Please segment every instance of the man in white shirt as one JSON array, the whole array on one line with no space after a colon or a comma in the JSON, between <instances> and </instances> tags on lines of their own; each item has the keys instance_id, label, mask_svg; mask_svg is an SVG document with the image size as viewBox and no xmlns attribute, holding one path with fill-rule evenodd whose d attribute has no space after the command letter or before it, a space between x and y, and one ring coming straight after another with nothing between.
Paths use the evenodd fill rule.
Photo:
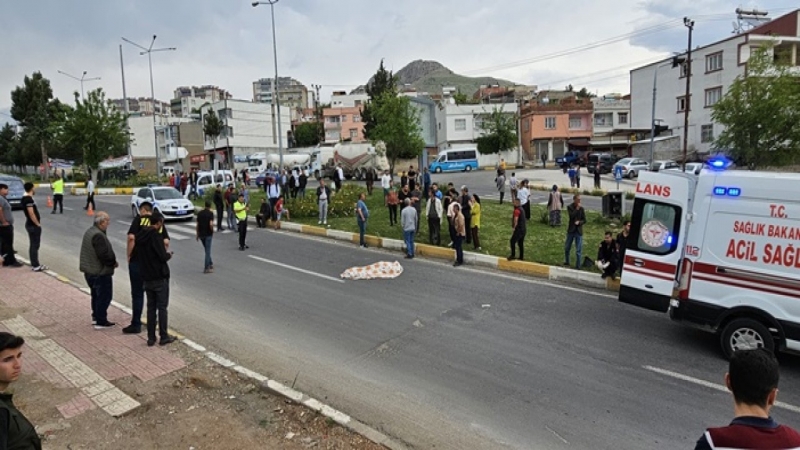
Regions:
<instances>
[{"instance_id":1,"label":"man in white shirt","mask_svg":"<svg viewBox=\"0 0 800 450\"><path fill-rule=\"evenodd\" d=\"M383 189L384 193L385 198L388 194L391 187L391 176L388 170L386 170L381 177L381 185Z\"/></svg>"},{"instance_id":2,"label":"man in white shirt","mask_svg":"<svg viewBox=\"0 0 800 450\"><path fill-rule=\"evenodd\" d=\"M277 215L275 211L275 207L281 194L281 188L277 180L269 178L266 187L266 192L270 206L270 216L273 220L277 220Z\"/></svg>"},{"instance_id":3,"label":"man in white shirt","mask_svg":"<svg viewBox=\"0 0 800 450\"><path fill-rule=\"evenodd\" d=\"M88 210L90 203L93 211L96 209L95 203L94 201L95 187L94 183L90 177L87 184L87 203L83 210Z\"/></svg>"},{"instance_id":4,"label":"man in white shirt","mask_svg":"<svg viewBox=\"0 0 800 450\"><path fill-rule=\"evenodd\" d=\"M345 177L341 165L337 165L336 169L337 173L337 176L335 181L336 183L336 191L337 191L341 190L343 181L345 180Z\"/></svg>"},{"instance_id":5,"label":"man in white shirt","mask_svg":"<svg viewBox=\"0 0 800 450\"><path fill-rule=\"evenodd\" d=\"M530 221L530 200L529 202L530 193L528 187L528 180L524 179L521 183L520 187L517 193L517 197L520 201L520 205L523 209L525 211L526 221Z\"/></svg>"}]
</instances>

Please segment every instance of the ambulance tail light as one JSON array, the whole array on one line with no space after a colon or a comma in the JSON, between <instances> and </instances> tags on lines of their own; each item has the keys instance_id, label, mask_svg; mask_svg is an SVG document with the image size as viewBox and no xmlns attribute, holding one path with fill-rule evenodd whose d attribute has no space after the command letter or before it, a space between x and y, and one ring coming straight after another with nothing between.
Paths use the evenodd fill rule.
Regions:
<instances>
[{"instance_id":1,"label":"ambulance tail light","mask_svg":"<svg viewBox=\"0 0 800 450\"><path fill-rule=\"evenodd\" d=\"M683 300L689 300L689 293L691 285L691 280L693 268L693 262L690 260L685 258L682 263L682 270L679 285L678 299Z\"/></svg>"}]
</instances>

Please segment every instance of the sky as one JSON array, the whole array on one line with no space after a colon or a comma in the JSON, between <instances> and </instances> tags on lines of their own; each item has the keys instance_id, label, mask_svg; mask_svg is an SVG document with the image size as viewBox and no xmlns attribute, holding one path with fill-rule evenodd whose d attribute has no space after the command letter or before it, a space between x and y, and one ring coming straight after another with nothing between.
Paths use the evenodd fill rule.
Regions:
<instances>
[{"instance_id":1,"label":"sky","mask_svg":"<svg viewBox=\"0 0 800 450\"><path fill-rule=\"evenodd\" d=\"M280 0L274 6L278 51L278 75L294 77L307 86L322 84L322 100L327 102L333 90L349 90L367 81L383 59L387 68L397 71L415 59L437 60L460 75L492 76L545 89L562 89L569 84L600 94L629 92L628 70L685 50L688 33L681 20L688 15L696 21L693 41L700 46L731 36L736 7L765 9L773 19L798 7L795 0L724 1L717 0L581 0L572 8L565 3L536 0ZM138 55L140 50L120 40L123 36L147 48L156 34L155 48L174 47L178 50L153 53L153 72L156 98L168 101L177 86L212 84L228 90L237 98L252 100L252 81L275 76L269 4L254 8L248 0L1 0L0 9L0 124L10 120L11 91L36 70L50 80L56 97L73 104L73 93L80 90L80 83L57 72L102 79L83 83L86 90L102 87L109 98L122 98L119 45L122 45L128 97L150 97L150 83L147 57Z\"/></svg>"}]
</instances>

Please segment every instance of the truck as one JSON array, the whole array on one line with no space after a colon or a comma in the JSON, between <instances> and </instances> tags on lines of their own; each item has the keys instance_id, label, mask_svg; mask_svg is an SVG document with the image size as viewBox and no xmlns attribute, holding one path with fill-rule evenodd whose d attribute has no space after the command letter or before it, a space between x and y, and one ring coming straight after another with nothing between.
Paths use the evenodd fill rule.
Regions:
<instances>
[{"instance_id":1,"label":"truck","mask_svg":"<svg viewBox=\"0 0 800 450\"><path fill-rule=\"evenodd\" d=\"M575 164L579 164L581 166L586 166L586 161L583 157L580 151L571 150L567 152L561 157L557 157L555 160L556 164L566 173L567 169L571 166Z\"/></svg>"},{"instance_id":2,"label":"truck","mask_svg":"<svg viewBox=\"0 0 800 450\"><path fill-rule=\"evenodd\" d=\"M354 143L338 144L333 147L333 153L332 160L325 165L321 173L323 177L329 178L333 179L337 165L341 165L345 178L350 179L363 180L366 176L368 170L375 170L378 174L389 169L389 162L386 156L385 146L382 142L378 142L375 146L370 143Z\"/></svg>"},{"instance_id":3,"label":"truck","mask_svg":"<svg viewBox=\"0 0 800 450\"><path fill-rule=\"evenodd\" d=\"M294 149L292 153L284 153L283 158L283 166L291 169L298 167L307 167L310 172L317 178L333 157L333 147L306 147L308 148ZM280 164L280 155L277 153L254 153L248 157L248 171L252 178L254 178L268 169L272 169L277 170Z\"/></svg>"},{"instance_id":4,"label":"truck","mask_svg":"<svg viewBox=\"0 0 800 450\"><path fill-rule=\"evenodd\" d=\"M800 174L725 170L731 164L723 158L710 159L698 175L676 171L641 172L637 181L630 236L626 245L618 298L620 302L667 314L671 319L717 333L724 355L729 358L736 350L762 348L772 351L800 352L800 212L800 199L796 192Z\"/></svg>"}]
</instances>

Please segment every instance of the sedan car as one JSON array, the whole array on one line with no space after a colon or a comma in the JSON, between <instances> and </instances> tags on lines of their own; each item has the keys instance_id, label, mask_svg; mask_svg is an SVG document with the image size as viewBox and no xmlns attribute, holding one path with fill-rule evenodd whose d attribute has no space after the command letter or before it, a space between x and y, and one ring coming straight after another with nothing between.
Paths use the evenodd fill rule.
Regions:
<instances>
[{"instance_id":1,"label":"sedan car","mask_svg":"<svg viewBox=\"0 0 800 450\"><path fill-rule=\"evenodd\" d=\"M255 181L257 187L263 189L267 179L272 177L273 179L277 178L278 174L276 171L270 170L261 172L256 178Z\"/></svg>"},{"instance_id":2,"label":"sedan car","mask_svg":"<svg viewBox=\"0 0 800 450\"><path fill-rule=\"evenodd\" d=\"M22 209L21 200L25 193L23 180L17 177L9 175L4 175L0 174L0 184L6 184L9 188L7 199L13 210Z\"/></svg>"},{"instance_id":3,"label":"sedan car","mask_svg":"<svg viewBox=\"0 0 800 450\"><path fill-rule=\"evenodd\" d=\"M191 220L194 215L194 207L191 202L183 197L179 191L172 187L160 186L148 186L141 189L131 197L131 209L133 217L138 216L139 205L144 202L150 202L153 206L153 210L162 214L166 220Z\"/></svg>"},{"instance_id":4,"label":"sedan car","mask_svg":"<svg viewBox=\"0 0 800 450\"><path fill-rule=\"evenodd\" d=\"M615 164L612 173L616 173L616 167L621 167L622 171L622 176L631 179L637 177L640 172L649 170L649 165L647 161L637 158L624 158Z\"/></svg>"},{"instance_id":5,"label":"sedan car","mask_svg":"<svg viewBox=\"0 0 800 450\"><path fill-rule=\"evenodd\" d=\"M693 162L695 163L686 163L686 172L688 173L692 173L696 175L699 175L702 170L705 164L697 162Z\"/></svg>"},{"instance_id":6,"label":"sedan car","mask_svg":"<svg viewBox=\"0 0 800 450\"><path fill-rule=\"evenodd\" d=\"M676 170L681 170L681 166L677 162L670 160L662 160L660 161L654 161L651 170L655 171Z\"/></svg>"}]
</instances>

